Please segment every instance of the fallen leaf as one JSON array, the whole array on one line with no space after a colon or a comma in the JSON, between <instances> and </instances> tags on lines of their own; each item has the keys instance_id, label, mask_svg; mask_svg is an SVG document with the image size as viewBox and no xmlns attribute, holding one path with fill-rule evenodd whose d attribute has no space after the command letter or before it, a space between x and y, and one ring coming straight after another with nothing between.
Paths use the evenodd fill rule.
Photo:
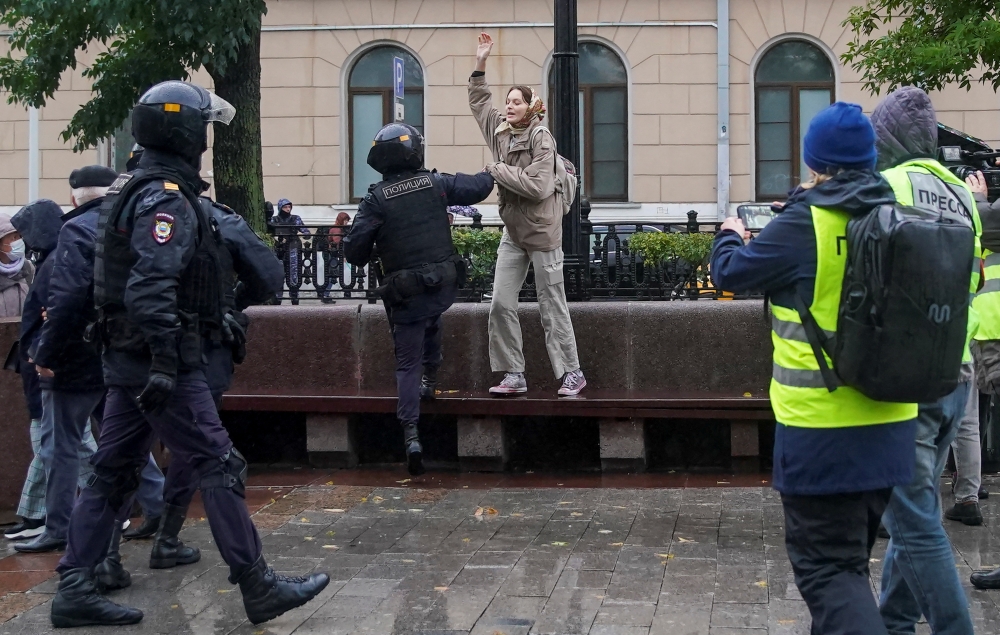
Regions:
<instances>
[{"instance_id":1,"label":"fallen leaf","mask_svg":"<svg viewBox=\"0 0 1000 635\"><path fill-rule=\"evenodd\" d=\"M379 496L375 496L371 498L372 502L377 504L383 502L385 499Z\"/></svg>"},{"instance_id":2,"label":"fallen leaf","mask_svg":"<svg viewBox=\"0 0 1000 635\"><path fill-rule=\"evenodd\" d=\"M598 533L601 534L609 534L613 532L611 530L601 529L603 530L598 530Z\"/></svg>"},{"instance_id":3,"label":"fallen leaf","mask_svg":"<svg viewBox=\"0 0 1000 635\"><path fill-rule=\"evenodd\" d=\"M870 562L872 563L876 563L880 562L880 559L872 558L870 558Z\"/></svg>"},{"instance_id":4,"label":"fallen leaf","mask_svg":"<svg viewBox=\"0 0 1000 635\"><path fill-rule=\"evenodd\" d=\"M322 510L325 512L332 513L344 513L345 511L344 509L336 508L331 508L330 509L326 509Z\"/></svg>"},{"instance_id":5,"label":"fallen leaf","mask_svg":"<svg viewBox=\"0 0 1000 635\"><path fill-rule=\"evenodd\" d=\"M621 547L625 543L621 542L617 542L615 543L610 543L610 546L616 546Z\"/></svg>"},{"instance_id":6,"label":"fallen leaf","mask_svg":"<svg viewBox=\"0 0 1000 635\"><path fill-rule=\"evenodd\" d=\"M484 508L484 512L488 515L497 515L498 511L494 508L490 507Z\"/></svg>"},{"instance_id":7,"label":"fallen leaf","mask_svg":"<svg viewBox=\"0 0 1000 635\"><path fill-rule=\"evenodd\" d=\"M404 559L400 561L404 563L416 563L416 561L411 559Z\"/></svg>"},{"instance_id":8,"label":"fallen leaf","mask_svg":"<svg viewBox=\"0 0 1000 635\"><path fill-rule=\"evenodd\" d=\"M760 588L766 588L769 584L765 581L758 581L754 583L754 585Z\"/></svg>"},{"instance_id":9,"label":"fallen leaf","mask_svg":"<svg viewBox=\"0 0 1000 635\"><path fill-rule=\"evenodd\" d=\"M777 624L782 625L790 625L794 624L798 621L797 620L791 619L787 619L783 620L778 620Z\"/></svg>"},{"instance_id":10,"label":"fallen leaf","mask_svg":"<svg viewBox=\"0 0 1000 635\"><path fill-rule=\"evenodd\" d=\"M697 541L695 541L683 538L678 536L677 539L680 543L692 543Z\"/></svg>"},{"instance_id":11,"label":"fallen leaf","mask_svg":"<svg viewBox=\"0 0 1000 635\"><path fill-rule=\"evenodd\" d=\"M752 394L749 392L745 392L744 394L743 392L743 397L748 398L752 397Z\"/></svg>"},{"instance_id":12,"label":"fallen leaf","mask_svg":"<svg viewBox=\"0 0 1000 635\"><path fill-rule=\"evenodd\" d=\"M408 510L410 512L422 512L425 510L417 508L413 508Z\"/></svg>"},{"instance_id":13,"label":"fallen leaf","mask_svg":"<svg viewBox=\"0 0 1000 635\"><path fill-rule=\"evenodd\" d=\"M313 541L315 537L307 536L303 538L305 539L303 540L308 541Z\"/></svg>"},{"instance_id":14,"label":"fallen leaf","mask_svg":"<svg viewBox=\"0 0 1000 635\"><path fill-rule=\"evenodd\" d=\"M175 609L179 608L179 606L178 604L175 604L171 605L172 610L173 609Z\"/></svg>"},{"instance_id":15,"label":"fallen leaf","mask_svg":"<svg viewBox=\"0 0 1000 635\"><path fill-rule=\"evenodd\" d=\"M306 523L310 522L308 518L304 517L302 517L301 519L300 517L300 522Z\"/></svg>"},{"instance_id":16,"label":"fallen leaf","mask_svg":"<svg viewBox=\"0 0 1000 635\"><path fill-rule=\"evenodd\" d=\"M325 549L335 550L339 550L339 547L335 545L329 544L323 545L324 550Z\"/></svg>"},{"instance_id":17,"label":"fallen leaf","mask_svg":"<svg viewBox=\"0 0 1000 635\"><path fill-rule=\"evenodd\" d=\"M400 484L403 484L411 482L411 479L407 478L396 482Z\"/></svg>"},{"instance_id":18,"label":"fallen leaf","mask_svg":"<svg viewBox=\"0 0 1000 635\"><path fill-rule=\"evenodd\" d=\"M562 501L557 504L559 505L568 505L572 503L569 501Z\"/></svg>"},{"instance_id":19,"label":"fallen leaf","mask_svg":"<svg viewBox=\"0 0 1000 635\"><path fill-rule=\"evenodd\" d=\"M233 590L231 589L219 589L217 592L220 594L230 593Z\"/></svg>"},{"instance_id":20,"label":"fallen leaf","mask_svg":"<svg viewBox=\"0 0 1000 635\"><path fill-rule=\"evenodd\" d=\"M362 497L360 500L360 502L364 503L367 502L368 498L366 497Z\"/></svg>"},{"instance_id":21,"label":"fallen leaf","mask_svg":"<svg viewBox=\"0 0 1000 635\"><path fill-rule=\"evenodd\" d=\"M325 484L329 486L334 484L333 481L330 481Z\"/></svg>"},{"instance_id":22,"label":"fallen leaf","mask_svg":"<svg viewBox=\"0 0 1000 635\"><path fill-rule=\"evenodd\" d=\"M470 487L468 486L463 486L463 489L467 489Z\"/></svg>"},{"instance_id":23,"label":"fallen leaf","mask_svg":"<svg viewBox=\"0 0 1000 635\"><path fill-rule=\"evenodd\" d=\"M571 516L576 517L582 516L583 514L579 512L573 512L572 511Z\"/></svg>"},{"instance_id":24,"label":"fallen leaf","mask_svg":"<svg viewBox=\"0 0 1000 635\"><path fill-rule=\"evenodd\" d=\"M568 546L567 542L556 541L551 543L552 546Z\"/></svg>"},{"instance_id":25,"label":"fallen leaf","mask_svg":"<svg viewBox=\"0 0 1000 635\"><path fill-rule=\"evenodd\" d=\"M477 507L474 513L474 517L479 517L483 515L484 511L485 510L481 507Z\"/></svg>"},{"instance_id":26,"label":"fallen leaf","mask_svg":"<svg viewBox=\"0 0 1000 635\"><path fill-rule=\"evenodd\" d=\"M466 543L470 542L470 538L463 538L462 541Z\"/></svg>"},{"instance_id":27,"label":"fallen leaf","mask_svg":"<svg viewBox=\"0 0 1000 635\"><path fill-rule=\"evenodd\" d=\"M434 590L442 592L446 591L450 588L447 586L437 586L433 588L435 589Z\"/></svg>"},{"instance_id":28,"label":"fallen leaf","mask_svg":"<svg viewBox=\"0 0 1000 635\"><path fill-rule=\"evenodd\" d=\"M525 515L522 513L511 513L510 516L515 517L522 517Z\"/></svg>"},{"instance_id":29,"label":"fallen leaf","mask_svg":"<svg viewBox=\"0 0 1000 635\"><path fill-rule=\"evenodd\" d=\"M729 484L729 482L727 481L717 481L717 484Z\"/></svg>"},{"instance_id":30,"label":"fallen leaf","mask_svg":"<svg viewBox=\"0 0 1000 635\"><path fill-rule=\"evenodd\" d=\"M331 530L329 531L328 531L326 535L332 537L336 535L336 532Z\"/></svg>"},{"instance_id":31,"label":"fallen leaf","mask_svg":"<svg viewBox=\"0 0 1000 635\"><path fill-rule=\"evenodd\" d=\"M672 554L660 553L655 555L658 557L664 559L673 559L674 555Z\"/></svg>"}]
</instances>

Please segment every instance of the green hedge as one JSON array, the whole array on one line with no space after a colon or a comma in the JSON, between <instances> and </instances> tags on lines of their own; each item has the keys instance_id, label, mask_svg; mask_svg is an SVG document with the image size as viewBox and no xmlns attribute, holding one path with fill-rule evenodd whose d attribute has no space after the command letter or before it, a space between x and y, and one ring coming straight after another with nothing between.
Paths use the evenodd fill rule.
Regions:
<instances>
[{"instance_id":1,"label":"green hedge","mask_svg":"<svg viewBox=\"0 0 1000 635\"><path fill-rule=\"evenodd\" d=\"M492 278L497 257L497 252L502 235L499 230L492 228L477 230L456 227L452 229L452 235L453 243L457 251L471 260L471 270L468 276L473 279L482 278L480 279Z\"/></svg>"},{"instance_id":2,"label":"green hedge","mask_svg":"<svg viewBox=\"0 0 1000 635\"><path fill-rule=\"evenodd\" d=\"M697 267L706 263L711 252L714 235L707 233L677 233L639 232L632 235L629 241L629 249L634 253L641 255L644 261L653 264L661 264L668 261L679 259Z\"/></svg>"}]
</instances>

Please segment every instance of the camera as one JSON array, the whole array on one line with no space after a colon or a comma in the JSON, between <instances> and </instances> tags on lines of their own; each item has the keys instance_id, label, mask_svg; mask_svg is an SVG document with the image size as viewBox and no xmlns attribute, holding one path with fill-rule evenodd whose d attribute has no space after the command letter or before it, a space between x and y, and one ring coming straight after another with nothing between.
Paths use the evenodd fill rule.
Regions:
<instances>
[{"instance_id":1,"label":"camera","mask_svg":"<svg viewBox=\"0 0 1000 635\"><path fill-rule=\"evenodd\" d=\"M939 161L949 169L956 177L963 180L979 171L983 174L988 190L987 196L990 202L1000 198L1000 168L995 163L1000 154L983 141L959 131L939 123L938 130Z\"/></svg>"}]
</instances>

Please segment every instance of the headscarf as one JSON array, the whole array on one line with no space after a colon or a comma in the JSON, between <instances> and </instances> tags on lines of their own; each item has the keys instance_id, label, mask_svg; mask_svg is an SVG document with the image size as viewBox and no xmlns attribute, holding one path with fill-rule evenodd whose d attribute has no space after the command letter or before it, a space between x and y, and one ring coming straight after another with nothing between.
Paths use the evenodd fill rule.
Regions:
<instances>
[{"instance_id":1,"label":"headscarf","mask_svg":"<svg viewBox=\"0 0 1000 635\"><path fill-rule=\"evenodd\" d=\"M516 122L512 124L505 119L497 128L495 132L497 134L505 131L520 132L528 128L535 119L542 120L546 113L546 108L544 103L539 96L535 93L530 102L527 110L522 118Z\"/></svg>"}]
</instances>

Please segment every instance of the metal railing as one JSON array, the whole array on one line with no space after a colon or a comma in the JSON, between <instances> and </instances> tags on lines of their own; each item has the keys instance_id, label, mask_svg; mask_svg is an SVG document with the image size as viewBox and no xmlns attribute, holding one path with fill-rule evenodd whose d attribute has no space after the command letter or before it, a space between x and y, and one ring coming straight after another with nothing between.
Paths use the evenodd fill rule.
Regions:
<instances>
[{"instance_id":1,"label":"metal railing","mask_svg":"<svg viewBox=\"0 0 1000 635\"><path fill-rule=\"evenodd\" d=\"M567 279L567 288L582 284L582 297L589 300L613 300L617 299L660 300L732 299L734 295L718 291L713 284L707 260L696 265L679 258L651 264L631 247L632 236L649 232L678 233L716 233L719 223L700 223L692 210L686 223L623 222L592 224L585 219L583 230L588 245L588 266L581 280ZM293 227L280 226L274 240L274 251L284 265L286 288L281 299L316 299L327 302L343 299L364 299L375 303L378 284L373 265L361 267L346 263L340 238L349 228L330 225L307 225L296 229L310 232L289 235ZM492 291L496 253L464 253L469 271L486 272L471 276L457 298L461 302L489 301ZM534 272L530 269L519 298L523 301L536 301ZM470 231L499 231L499 227L482 227L480 218L476 217Z\"/></svg>"}]
</instances>

